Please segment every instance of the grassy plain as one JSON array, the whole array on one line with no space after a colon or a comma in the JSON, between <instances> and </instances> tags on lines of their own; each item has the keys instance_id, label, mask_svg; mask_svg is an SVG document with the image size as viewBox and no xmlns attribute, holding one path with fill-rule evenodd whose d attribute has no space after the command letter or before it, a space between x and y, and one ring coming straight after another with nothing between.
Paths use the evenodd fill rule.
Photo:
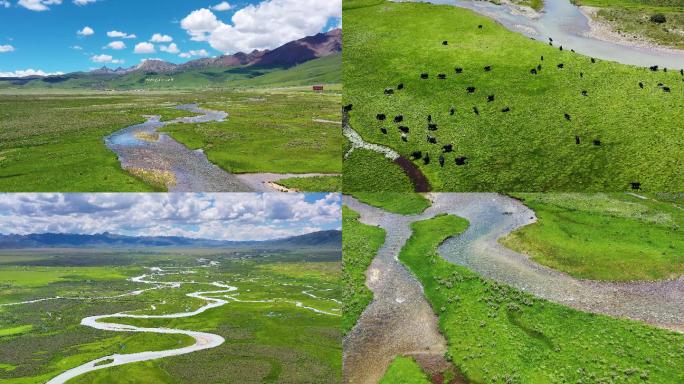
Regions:
<instances>
[{"instance_id":1,"label":"grassy plain","mask_svg":"<svg viewBox=\"0 0 684 384\"><path fill-rule=\"evenodd\" d=\"M572 0L573 4L592 6L600 8L597 14L600 20L608 23L612 29L623 34L630 35L649 40L661 45L684 50L684 3L678 0ZM656 23L650 20L651 15L661 14L666 17L665 23Z\"/></svg>"},{"instance_id":2,"label":"grassy plain","mask_svg":"<svg viewBox=\"0 0 684 384\"><path fill-rule=\"evenodd\" d=\"M362 202L385 210L394 213L405 215L420 214L431 205L431 201L420 194L416 193L394 193L390 192L379 194L380 193L357 192L352 195Z\"/></svg>"},{"instance_id":3,"label":"grassy plain","mask_svg":"<svg viewBox=\"0 0 684 384\"><path fill-rule=\"evenodd\" d=\"M680 121L684 120L682 76L675 70L653 72L646 69L599 60L592 64L590 58L540 42L509 31L490 19L458 7L420 3L364 2L364 8L345 5L344 104L353 104L350 123L367 141L389 146L408 158L415 151L429 153L432 161L426 166L421 159L415 162L427 177L435 191L621 191L629 189L632 182L640 182L645 191L681 190L684 186L684 177L681 171L682 145ZM381 161L380 157L351 155L345 162L344 192L374 190L380 177L366 171ZM408 142L404 143L392 118L403 114L403 125L409 127ZM444 144L454 144L454 152L445 154L445 166L441 168L436 160ZM427 115L439 126L437 131L427 131ZM467 165L456 166L455 157L468 157ZM428 133L436 138L437 144L429 144L425 138ZM537 76L529 72L538 65L543 67ZM387 121L377 121L376 114L387 114ZM385 88L395 88L394 95L384 95ZM421 80L420 73L429 73L429 79ZM476 87L474 94L466 92L467 87ZM437 78L439 73L447 75L445 81ZM399 83L404 83L404 90L396 90ZM495 95L494 101L487 102L488 95ZM669 94L658 83L671 88ZM464 69L459 75L455 71L456 66ZM580 136L580 145L575 144L575 136ZM387 128L388 134L382 134L380 127ZM384 162L377 169L387 169Z\"/></svg>"},{"instance_id":4,"label":"grassy plain","mask_svg":"<svg viewBox=\"0 0 684 384\"><path fill-rule=\"evenodd\" d=\"M468 225L466 220L453 216L443 215L413 224L413 234L399 255L401 259L424 286L426 296L439 317L440 327L448 342L448 359L452 360L472 383L644 383L675 383L684 381L684 374L678 367L684 364L684 335L657 329L640 323L577 311L535 297L507 286L483 278L467 269L445 261L436 252L436 248L447 238L462 232Z\"/></svg>"},{"instance_id":5,"label":"grassy plain","mask_svg":"<svg viewBox=\"0 0 684 384\"><path fill-rule=\"evenodd\" d=\"M411 181L400 167L379 154L363 149L356 149L343 161L343 191L349 193L358 191L393 192L413 192L414 188Z\"/></svg>"},{"instance_id":6,"label":"grassy plain","mask_svg":"<svg viewBox=\"0 0 684 384\"><path fill-rule=\"evenodd\" d=\"M172 136L192 148L205 148L211 161L232 172L340 172L342 136L334 126L312 122L315 117L334 119L339 113L339 97L332 92L318 95L299 87L293 90L265 91L200 91L165 93L94 93L38 94L28 93L0 96L0 191L11 192L31 191L92 192L154 191L160 189L122 170L115 154L106 147L104 140L106 136L127 126L145 121L142 115L161 115L165 120L188 114L172 108L180 104L197 102L204 106L227 110L232 115L226 122L203 125L181 124L167 127Z\"/></svg>"},{"instance_id":7,"label":"grassy plain","mask_svg":"<svg viewBox=\"0 0 684 384\"><path fill-rule=\"evenodd\" d=\"M160 266L194 270L195 274L158 276L159 281L196 281L180 288L152 290L137 296L103 299L77 300L57 300L0 308L0 383L15 384L42 383L59 373L93 359L110 354L176 348L193 343L192 339L185 336L110 332L96 330L79 325L81 318L89 315L132 311L139 314L159 314L194 310L206 302L184 296L201 289L216 290L209 282L224 281L239 288L235 296L242 301L274 300L270 302L233 302L193 317L180 319L109 319L121 323L196 330L220 334L227 342L216 348L182 356L97 371L74 379L71 383L131 383L282 382L341 382L341 346L340 317L321 314L305 308L309 307L333 313L339 311L339 305L335 300L341 296L339 250L242 250L187 250L176 253L138 253L130 262L131 254L109 254L107 259L82 253L77 256L84 264L97 265L112 276L107 280L90 279L80 269L91 270L96 267L69 267L78 278L66 281L56 279L46 280L40 285L23 286L27 290L11 301L55 296L72 297L96 297L119 294L147 287L122 278L143 274L144 267ZM68 262L74 258L62 256L43 259L30 258L29 263L40 269L63 268L46 266L57 260ZM209 268L198 265L198 257L220 262L219 266ZM111 260L110 265L101 265L105 259ZM6 290L1 290L4 303ZM309 262L312 257L322 261Z\"/></svg>"},{"instance_id":8,"label":"grassy plain","mask_svg":"<svg viewBox=\"0 0 684 384\"><path fill-rule=\"evenodd\" d=\"M303 192L340 192L342 187L342 176L317 176L315 177L311 177L301 178L297 177L288 179L279 180L278 184L290 189L292 189Z\"/></svg>"},{"instance_id":9,"label":"grassy plain","mask_svg":"<svg viewBox=\"0 0 684 384\"><path fill-rule=\"evenodd\" d=\"M358 318L366 307L372 300L373 294L366 285L366 277L365 273L385 239L385 231L377 227L366 225L358 221L359 214L345 206L343 210L343 266L342 283L344 288L343 293L343 308L342 329L345 334L354 327Z\"/></svg>"},{"instance_id":10,"label":"grassy plain","mask_svg":"<svg viewBox=\"0 0 684 384\"><path fill-rule=\"evenodd\" d=\"M684 212L681 204L660 200L653 194L644 199L625 194L521 194L516 196L536 212L539 219L537 223L521 228L500 241L507 247L529 255L537 262L584 279L617 281L650 280L677 278L684 275L684 236L680 230L684 224Z\"/></svg>"},{"instance_id":11,"label":"grassy plain","mask_svg":"<svg viewBox=\"0 0 684 384\"><path fill-rule=\"evenodd\" d=\"M430 384L431 382L427 376L413 358L407 357L397 357L389 366L385 374L379 383L380 384L393 384L397 383L408 384Z\"/></svg>"}]
</instances>

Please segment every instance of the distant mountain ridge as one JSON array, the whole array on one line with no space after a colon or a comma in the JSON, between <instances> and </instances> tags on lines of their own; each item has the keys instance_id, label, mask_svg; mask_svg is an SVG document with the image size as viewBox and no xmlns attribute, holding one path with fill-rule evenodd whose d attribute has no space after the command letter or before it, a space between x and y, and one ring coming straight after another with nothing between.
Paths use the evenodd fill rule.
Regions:
<instances>
[{"instance_id":1,"label":"distant mountain ridge","mask_svg":"<svg viewBox=\"0 0 684 384\"><path fill-rule=\"evenodd\" d=\"M90 235L49 233L22 235L0 235L0 249L53 248L99 248L103 247L116 248L161 247L186 248L225 248L265 246L270 247L335 247L341 249L341 231L334 230L315 232L298 236L294 236L280 239L263 241L226 241L206 239L200 239L172 236L143 236L139 237L119 235L108 233Z\"/></svg>"}]
</instances>

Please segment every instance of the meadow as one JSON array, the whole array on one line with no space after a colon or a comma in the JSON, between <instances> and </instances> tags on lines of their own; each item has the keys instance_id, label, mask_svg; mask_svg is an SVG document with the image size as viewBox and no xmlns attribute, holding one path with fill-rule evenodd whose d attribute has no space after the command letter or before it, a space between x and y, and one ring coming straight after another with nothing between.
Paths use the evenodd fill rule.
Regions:
<instances>
[{"instance_id":1,"label":"meadow","mask_svg":"<svg viewBox=\"0 0 684 384\"><path fill-rule=\"evenodd\" d=\"M598 15L600 20L608 23L613 30L625 35L636 36L663 46L679 49L684 49L684 39L682 39L682 31L684 31L684 3L677 0L572 0L573 4L599 7ZM665 21L661 23L652 21L651 17L659 13L665 17Z\"/></svg>"},{"instance_id":2,"label":"meadow","mask_svg":"<svg viewBox=\"0 0 684 384\"><path fill-rule=\"evenodd\" d=\"M193 148L204 148L211 161L230 172L319 172L340 173L342 139L335 125L313 122L315 118L334 119L339 111L339 96L334 91L315 95L307 87L287 90L200 91L150 92L141 93L125 92L47 91L43 92L15 91L0 96L0 191L9 192L31 191L92 192L122 192L157 191L163 189L122 170L115 154L106 147L104 138L110 134L133 124L144 122L143 115L160 115L166 120L189 115L172 107L180 104L193 103L228 111L232 116L223 123L200 125L182 124L166 127L172 137ZM331 181L308 181L304 188L318 189L327 188Z\"/></svg>"},{"instance_id":3,"label":"meadow","mask_svg":"<svg viewBox=\"0 0 684 384\"><path fill-rule=\"evenodd\" d=\"M170 275L155 277L156 281L195 281L179 288L150 290L139 295L114 298L54 300L14 306L0 306L0 383L41 383L68 369L109 354L168 349L191 345L194 341L187 336L132 333L105 332L79 325L81 318L92 315L128 311L138 314L176 313L196 309L206 303L184 295L201 289L212 290L211 282L224 281L238 288L235 301L193 317L174 319L106 319L120 323L197 330L222 335L227 341L219 347L181 356L99 370L78 377L68 383L180 383L241 382L250 383L341 382L341 344L340 317L316 313L306 306L333 313L339 309L335 299L340 297L339 250L313 249L273 250L267 249L158 251L138 253L110 253L107 258L82 252L77 255L63 254L41 258L30 257L25 263L18 254L3 252L0 272L9 274L13 271L34 269L45 276L37 283L20 277L6 283L15 292L7 298L3 288L0 304L47 297L93 297L112 296L148 287L125 279L148 272L147 266L196 271L189 276ZM67 262L79 259L83 266L52 266L59 260ZM206 268L206 261L217 261L218 265ZM105 259L111 260L110 265L102 265Z\"/></svg>"},{"instance_id":4,"label":"meadow","mask_svg":"<svg viewBox=\"0 0 684 384\"><path fill-rule=\"evenodd\" d=\"M680 198L673 201L661 200L658 195L647 195L645 199L625 194L514 194L535 212L539 221L512 233L500 242L507 247L530 256L537 262L579 278L595 280L621 281L674 279L684 275L684 238L680 232L684 219Z\"/></svg>"},{"instance_id":5,"label":"meadow","mask_svg":"<svg viewBox=\"0 0 684 384\"><path fill-rule=\"evenodd\" d=\"M440 327L448 342L447 356L472 383L617 383L674 383L684 381L684 375L678 367L684 364L684 338L681 334L654 328L641 323L578 311L540 299L507 286L485 279L466 269L443 260L436 252L437 247L447 238L458 234L468 227L468 221L455 216L441 215L434 218L414 223L412 236L400 253L400 259L420 281L425 290L425 294L439 318Z\"/></svg>"},{"instance_id":6,"label":"meadow","mask_svg":"<svg viewBox=\"0 0 684 384\"><path fill-rule=\"evenodd\" d=\"M366 141L388 146L407 158L420 151L413 159L435 191L624 191L632 188L632 183L646 191L681 190L684 184L681 168L682 147L680 121L684 120L684 90L679 69L654 71L591 58L571 52L571 47L558 48L509 31L492 20L465 9L421 3L398 3L371 1L348 1L344 5L345 43L343 82L345 86L343 105L352 104L350 124ZM344 192L383 190L382 186L395 182L412 191L411 184L395 175L399 169L380 156L370 156L355 150L345 161L343 187ZM441 167L438 160L446 144L453 144L453 151L444 153L445 165ZM399 126L408 127L406 142L402 141ZM437 130L428 130L428 115ZM393 123L394 117L402 115L403 122ZM425 153L430 155L429 164L424 163ZM427 142L428 135L434 138L435 144ZM378 114L385 114L386 120L378 120ZM421 73L429 74L427 79L421 79Z\"/></svg>"},{"instance_id":7,"label":"meadow","mask_svg":"<svg viewBox=\"0 0 684 384\"><path fill-rule=\"evenodd\" d=\"M345 334L353 328L364 309L372 300L373 294L366 285L366 271L372 262L378 250L385 241L385 231L380 228L363 224L358 220L359 215L345 206L343 210L343 272L342 276L343 292L343 306L342 329Z\"/></svg>"}]
</instances>

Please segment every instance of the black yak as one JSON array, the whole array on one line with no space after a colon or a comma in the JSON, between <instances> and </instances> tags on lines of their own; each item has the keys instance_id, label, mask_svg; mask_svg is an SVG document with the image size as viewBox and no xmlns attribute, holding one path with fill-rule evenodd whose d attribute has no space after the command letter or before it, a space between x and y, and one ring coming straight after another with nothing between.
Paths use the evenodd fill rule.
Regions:
<instances>
[{"instance_id":1,"label":"black yak","mask_svg":"<svg viewBox=\"0 0 684 384\"><path fill-rule=\"evenodd\" d=\"M537 69L536 67L537 71L541 71L542 69L542 68L541 64L538 64Z\"/></svg>"},{"instance_id":2,"label":"black yak","mask_svg":"<svg viewBox=\"0 0 684 384\"><path fill-rule=\"evenodd\" d=\"M455 70L456 73L459 74L463 72L463 68L459 67L456 67Z\"/></svg>"},{"instance_id":3,"label":"black yak","mask_svg":"<svg viewBox=\"0 0 684 384\"><path fill-rule=\"evenodd\" d=\"M425 165L429 165L430 161L430 158L429 153L426 153L423 159L423 161Z\"/></svg>"},{"instance_id":4,"label":"black yak","mask_svg":"<svg viewBox=\"0 0 684 384\"><path fill-rule=\"evenodd\" d=\"M473 108L473 112L477 115L479 115L479 111L477 107L475 105Z\"/></svg>"},{"instance_id":5,"label":"black yak","mask_svg":"<svg viewBox=\"0 0 684 384\"><path fill-rule=\"evenodd\" d=\"M442 45L446 46L447 44L448 46L448 40L447 42L446 40L442 42Z\"/></svg>"},{"instance_id":6,"label":"black yak","mask_svg":"<svg viewBox=\"0 0 684 384\"><path fill-rule=\"evenodd\" d=\"M582 96L588 96L588 92L586 90L582 90L581 92Z\"/></svg>"},{"instance_id":7,"label":"black yak","mask_svg":"<svg viewBox=\"0 0 684 384\"><path fill-rule=\"evenodd\" d=\"M399 115L395 116L393 121L396 123L399 123L403 121L404 120L403 115Z\"/></svg>"},{"instance_id":8,"label":"black yak","mask_svg":"<svg viewBox=\"0 0 684 384\"><path fill-rule=\"evenodd\" d=\"M602 143L601 142L599 139L595 139L594 141L593 139L593 144L596 146L601 146Z\"/></svg>"},{"instance_id":9,"label":"black yak","mask_svg":"<svg viewBox=\"0 0 684 384\"><path fill-rule=\"evenodd\" d=\"M461 157L457 157L455 160L456 165L461 166L465 165L467 163L468 159L467 157L463 156Z\"/></svg>"},{"instance_id":10,"label":"black yak","mask_svg":"<svg viewBox=\"0 0 684 384\"><path fill-rule=\"evenodd\" d=\"M433 131L439 130L438 129L438 128L437 124L429 123L428 126L428 130Z\"/></svg>"},{"instance_id":11,"label":"black yak","mask_svg":"<svg viewBox=\"0 0 684 384\"><path fill-rule=\"evenodd\" d=\"M632 190L640 190L641 188L641 183L639 182L630 182Z\"/></svg>"},{"instance_id":12,"label":"black yak","mask_svg":"<svg viewBox=\"0 0 684 384\"><path fill-rule=\"evenodd\" d=\"M430 115L427 116L427 121L430 122L432 121L432 116Z\"/></svg>"},{"instance_id":13,"label":"black yak","mask_svg":"<svg viewBox=\"0 0 684 384\"><path fill-rule=\"evenodd\" d=\"M449 114L453 116L454 115L456 111L454 107L452 107L449 112Z\"/></svg>"},{"instance_id":14,"label":"black yak","mask_svg":"<svg viewBox=\"0 0 684 384\"><path fill-rule=\"evenodd\" d=\"M502 109L501 112L506 113L510 111L510 107L506 107Z\"/></svg>"},{"instance_id":15,"label":"black yak","mask_svg":"<svg viewBox=\"0 0 684 384\"><path fill-rule=\"evenodd\" d=\"M382 133L386 135L388 131L387 130L385 127L381 127L380 129Z\"/></svg>"},{"instance_id":16,"label":"black yak","mask_svg":"<svg viewBox=\"0 0 684 384\"><path fill-rule=\"evenodd\" d=\"M544 56L543 55L540 57L541 61L544 61Z\"/></svg>"},{"instance_id":17,"label":"black yak","mask_svg":"<svg viewBox=\"0 0 684 384\"><path fill-rule=\"evenodd\" d=\"M407 135L403 133L402 132L401 139L402 141L407 142Z\"/></svg>"},{"instance_id":18,"label":"black yak","mask_svg":"<svg viewBox=\"0 0 684 384\"><path fill-rule=\"evenodd\" d=\"M411 154L411 158L414 160L421 159L422 157L422 152L420 151L415 151Z\"/></svg>"},{"instance_id":19,"label":"black yak","mask_svg":"<svg viewBox=\"0 0 684 384\"><path fill-rule=\"evenodd\" d=\"M445 163L445 159L443 155L440 155L439 160L440 167L443 167Z\"/></svg>"},{"instance_id":20,"label":"black yak","mask_svg":"<svg viewBox=\"0 0 684 384\"><path fill-rule=\"evenodd\" d=\"M399 126L398 128L401 132L405 133L409 133L409 128L406 126Z\"/></svg>"},{"instance_id":21,"label":"black yak","mask_svg":"<svg viewBox=\"0 0 684 384\"><path fill-rule=\"evenodd\" d=\"M443 153L449 153L453 151L453 144L447 144L442 147Z\"/></svg>"},{"instance_id":22,"label":"black yak","mask_svg":"<svg viewBox=\"0 0 684 384\"><path fill-rule=\"evenodd\" d=\"M428 134L427 137L427 142L433 144L437 144L437 139L434 137Z\"/></svg>"},{"instance_id":23,"label":"black yak","mask_svg":"<svg viewBox=\"0 0 684 384\"><path fill-rule=\"evenodd\" d=\"M446 79L446 74L438 74L438 79L442 80Z\"/></svg>"},{"instance_id":24,"label":"black yak","mask_svg":"<svg viewBox=\"0 0 684 384\"><path fill-rule=\"evenodd\" d=\"M401 83L397 85L397 90L402 90L404 89L404 85L405 84Z\"/></svg>"},{"instance_id":25,"label":"black yak","mask_svg":"<svg viewBox=\"0 0 684 384\"><path fill-rule=\"evenodd\" d=\"M530 70L530 73L534 75L538 74L537 73L537 70L534 68Z\"/></svg>"},{"instance_id":26,"label":"black yak","mask_svg":"<svg viewBox=\"0 0 684 384\"><path fill-rule=\"evenodd\" d=\"M466 89L468 93L474 93L476 90L476 88L471 86L469 87L466 88Z\"/></svg>"},{"instance_id":27,"label":"black yak","mask_svg":"<svg viewBox=\"0 0 684 384\"><path fill-rule=\"evenodd\" d=\"M567 113L565 113L564 116L567 121L571 121L571 116Z\"/></svg>"},{"instance_id":28,"label":"black yak","mask_svg":"<svg viewBox=\"0 0 684 384\"><path fill-rule=\"evenodd\" d=\"M592 56L591 61L591 63L596 63L595 57L594 59Z\"/></svg>"},{"instance_id":29,"label":"black yak","mask_svg":"<svg viewBox=\"0 0 684 384\"><path fill-rule=\"evenodd\" d=\"M394 94L394 90L391 88L387 88L384 90L384 94L386 95L390 95Z\"/></svg>"},{"instance_id":30,"label":"black yak","mask_svg":"<svg viewBox=\"0 0 684 384\"><path fill-rule=\"evenodd\" d=\"M556 66L560 69L563 69L564 68L564 64L562 63L561 63Z\"/></svg>"},{"instance_id":31,"label":"black yak","mask_svg":"<svg viewBox=\"0 0 684 384\"><path fill-rule=\"evenodd\" d=\"M562 51L563 51L563 49L562 44L560 47L559 45L559 50Z\"/></svg>"},{"instance_id":32,"label":"black yak","mask_svg":"<svg viewBox=\"0 0 684 384\"><path fill-rule=\"evenodd\" d=\"M489 102L493 102L495 99L495 95L488 95L487 97L487 101Z\"/></svg>"},{"instance_id":33,"label":"black yak","mask_svg":"<svg viewBox=\"0 0 684 384\"><path fill-rule=\"evenodd\" d=\"M490 66L485 66L484 69L485 72L487 72L491 71L492 67Z\"/></svg>"},{"instance_id":34,"label":"black yak","mask_svg":"<svg viewBox=\"0 0 684 384\"><path fill-rule=\"evenodd\" d=\"M641 82L638 83L638 84L641 89L645 88L644 87L644 84Z\"/></svg>"},{"instance_id":35,"label":"black yak","mask_svg":"<svg viewBox=\"0 0 684 384\"><path fill-rule=\"evenodd\" d=\"M581 143L581 141L580 136L575 136L575 141L576 145L580 145Z\"/></svg>"},{"instance_id":36,"label":"black yak","mask_svg":"<svg viewBox=\"0 0 684 384\"><path fill-rule=\"evenodd\" d=\"M421 79L428 79L429 77L428 73L423 73L420 75Z\"/></svg>"},{"instance_id":37,"label":"black yak","mask_svg":"<svg viewBox=\"0 0 684 384\"><path fill-rule=\"evenodd\" d=\"M479 24L481 25L478 25L478 28L481 29L483 28L483 25Z\"/></svg>"},{"instance_id":38,"label":"black yak","mask_svg":"<svg viewBox=\"0 0 684 384\"><path fill-rule=\"evenodd\" d=\"M664 88L663 86L663 91L668 93L670 92L670 88L666 86Z\"/></svg>"},{"instance_id":39,"label":"black yak","mask_svg":"<svg viewBox=\"0 0 684 384\"><path fill-rule=\"evenodd\" d=\"M344 111L348 112L352 110L353 108L353 104L348 104L343 107Z\"/></svg>"},{"instance_id":40,"label":"black yak","mask_svg":"<svg viewBox=\"0 0 684 384\"><path fill-rule=\"evenodd\" d=\"M658 71L658 65L654 65L654 66L649 67L650 70L656 72L654 71Z\"/></svg>"},{"instance_id":41,"label":"black yak","mask_svg":"<svg viewBox=\"0 0 684 384\"><path fill-rule=\"evenodd\" d=\"M377 120L382 121L386 120L386 115L384 114L377 114L376 117Z\"/></svg>"}]
</instances>

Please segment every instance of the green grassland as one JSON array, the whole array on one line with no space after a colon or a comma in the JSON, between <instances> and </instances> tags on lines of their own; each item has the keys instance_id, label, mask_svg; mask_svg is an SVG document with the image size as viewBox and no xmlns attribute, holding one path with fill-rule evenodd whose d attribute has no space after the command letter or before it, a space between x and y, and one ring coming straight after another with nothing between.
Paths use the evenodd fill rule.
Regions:
<instances>
[{"instance_id":1,"label":"green grassland","mask_svg":"<svg viewBox=\"0 0 684 384\"><path fill-rule=\"evenodd\" d=\"M341 382L341 337L339 317L322 315L297 307L294 302L327 311L336 311L338 306L333 300L340 297L339 271L341 262L327 255L327 250L240 250L231 251L184 251L180 253L149 253L136 255L137 263L128 264L130 254L109 255L113 265L101 266L104 274L111 273L133 276L141 274L142 267L171 265L196 269L197 273L185 277L174 275L159 277L163 281L190 280L197 282L172 290L164 289L148 291L138 296L92 300L59 300L9 307L0 307L0 384L41 383L61 372L107 354L176 348L191 344L193 340L183 335L170 335L106 332L79 325L81 318L89 315L132 311L136 313L169 313L193 310L205 303L184 295L201 289L216 290L209 283L221 280L238 287L237 296L241 301L275 299L270 303L231 303L190 318L176 319L124 319L108 320L124 323L195 330L221 334L227 342L216 348L186 355L97 371L74 379L69 383L130 383L283 382ZM61 295L65 297L117 294L141 288L138 284L119 279L105 280L84 278L66 281L46 280L44 285L31 285L33 298ZM212 268L196 268L199 255L220 262L220 266ZM85 264L101 264L103 259L83 253L79 255ZM88 276L87 272L70 267L77 275ZM308 262L309 257L317 255L318 259L331 261ZM33 258L29 263L48 264ZM318 298L308 296L305 291L314 293ZM0 294L4 301L5 291ZM81 267L90 270L95 267Z\"/></svg>"},{"instance_id":2,"label":"green grassland","mask_svg":"<svg viewBox=\"0 0 684 384\"><path fill-rule=\"evenodd\" d=\"M342 135L338 125L315 122L314 119L340 121L340 95L332 92L314 93L309 88L298 90L269 90L219 95L200 104L204 108L227 111L231 115L225 122L194 124L184 124L167 126L163 129L180 142L192 149L203 148L210 161L233 173L269 172L280 173L341 173Z\"/></svg>"},{"instance_id":3,"label":"green grassland","mask_svg":"<svg viewBox=\"0 0 684 384\"><path fill-rule=\"evenodd\" d=\"M344 206L343 211L343 266L342 283L344 288L343 293L343 309L342 328L345 333L353 328L364 309L372 301L373 293L366 287L366 277L365 273L385 239L385 231L380 228L363 224L358 221L359 217L358 213Z\"/></svg>"},{"instance_id":4,"label":"green grassland","mask_svg":"<svg viewBox=\"0 0 684 384\"><path fill-rule=\"evenodd\" d=\"M422 195L417 193L381 193L358 192L353 194L355 198L362 202L385 210L394 213L405 215L420 214L431 205L430 201Z\"/></svg>"},{"instance_id":5,"label":"green grassland","mask_svg":"<svg viewBox=\"0 0 684 384\"><path fill-rule=\"evenodd\" d=\"M413 192L414 188L410 180L399 166L385 158L383 155L363 149L355 149L343 162L343 178L342 176L343 191L348 193L357 191L394 192Z\"/></svg>"},{"instance_id":6,"label":"green grassland","mask_svg":"<svg viewBox=\"0 0 684 384\"><path fill-rule=\"evenodd\" d=\"M684 235L680 230L684 223L684 212L679 204L657 200L656 195L644 200L630 195L606 194L587 195L579 194L521 194L516 196L536 212L539 219L537 223L521 228L500 241L507 247L529 255L537 262L584 279L619 281L668 279L684 275Z\"/></svg>"},{"instance_id":7,"label":"green grassland","mask_svg":"<svg viewBox=\"0 0 684 384\"><path fill-rule=\"evenodd\" d=\"M684 50L684 2L677 0L572 0L573 4L599 7L598 16L600 20L608 23L612 29L623 34L635 36L646 39L661 45ZM666 18L666 23L655 23L649 19L653 14L663 14Z\"/></svg>"},{"instance_id":8,"label":"green grassland","mask_svg":"<svg viewBox=\"0 0 684 384\"><path fill-rule=\"evenodd\" d=\"M472 383L674 383L684 382L684 374L679 367L684 363L684 338L682 334L657 329L640 323L577 311L532 296L507 286L485 279L466 269L443 260L436 252L437 246L447 238L462 232L469 225L465 219L443 215L413 224L413 234L400 254L400 260L407 265L424 287L426 296L439 317L440 327L448 342L448 357Z\"/></svg>"},{"instance_id":9,"label":"green grassland","mask_svg":"<svg viewBox=\"0 0 684 384\"><path fill-rule=\"evenodd\" d=\"M342 176L317 176L313 177L300 178L298 177L280 180L279 179L278 184L290 189L302 192L340 192L342 187Z\"/></svg>"},{"instance_id":10,"label":"green grassland","mask_svg":"<svg viewBox=\"0 0 684 384\"><path fill-rule=\"evenodd\" d=\"M379 384L393 384L397 383L408 384L430 384L431 382L427 376L422 370L420 366L411 357L397 357L390 365Z\"/></svg>"},{"instance_id":11,"label":"green grassland","mask_svg":"<svg viewBox=\"0 0 684 384\"><path fill-rule=\"evenodd\" d=\"M104 140L106 136L127 126L145 121L142 116L156 114L167 120L188 114L172 108L180 104L198 102L203 106L226 110L232 115L226 122L202 125L179 124L167 128L174 137L194 148L204 147L211 160L230 171L340 172L342 137L334 125L312 122L313 117L334 119L339 113L339 97L332 92L317 94L301 89L274 91L202 91L163 93L83 93L41 94L24 91L20 94L0 96L0 190L5 192L42 191L79 192L130 192L159 190L122 170L115 154L106 147Z\"/></svg>"},{"instance_id":12,"label":"green grassland","mask_svg":"<svg viewBox=\"0 0 684 384\"><path fill-rule=\"evenodd\" d=\"M674 70L654 72L645 69L599 60L593 65L590 58L540 42L509 31L492 20L465 9L421 3L384 3L358 8L345 6L344 104L352 104L351 125L368 141L392 147L408 158L416 149L431 155L431 164L415 161L436 191L620 191L630 188L630 182L641 182L644 190L657 191L681 190L684 186L680 160L682 156L681 123L684 118L682 76ZM352 155L344 162L344 192L373 190L378 175L368 171L380 158ZM405 117L403 124L411 129L407 143L402 142L392 117L401 114ZM431 133L438 141L437 145L426 142L428 114L440 128ZM454 144L454 152L445 154L446 164L442 169L436 161L443 144ZM401 83L406 86L389 97L382 90ZM460 155L468 157L468 165L458 167L453 160ZM535 76L529 71L539 64L544 68ZM386 122L375 120L379 112L388 115ZM671 92L665 93L658 83L670 86ZM447 75L446 81L436 79L439 72ZM428 80L419 79L422 72L431 74ZM465 92L468 86L477 87L474 94ZM454 67L463 67L463 73L456 75ZM495 95L494 102L487 102L487 95ZM581 144L575 145L575 135L580 136ZM380 133L383 126L389 130L387 135ZM601 146L593 145L593 140L601 140ZM483 70L484 66L492 66L490 73ZM473 113L473 106L478 106L479 115ZM565 112L571 116L571 122L564 118ZM509 113L500 112L506 107L511 108ZM452 117L449 112L452 106L456 111ZM386 169L384 163L376 169Z\"/></svg>"},{"instance_id":13,"label":"green grassland","mask_svg":"<svg viewBox=\"0 0 684 384\"><path fill-rule=\"evenodd\" d=\"M80 73L74 73L56 77L44 78L26 81L8 80L0 80L0 90L101 90L116 90L120 91L139 90L181 90L250 88L259 87L285 87L309 85L319 83L328 84L340 82L340 76L341 54L336 54L317 59L289 68L266 68L244 67L192 69L177 73L135 72L123 75Z\"/></svg>"}]
</instances>

